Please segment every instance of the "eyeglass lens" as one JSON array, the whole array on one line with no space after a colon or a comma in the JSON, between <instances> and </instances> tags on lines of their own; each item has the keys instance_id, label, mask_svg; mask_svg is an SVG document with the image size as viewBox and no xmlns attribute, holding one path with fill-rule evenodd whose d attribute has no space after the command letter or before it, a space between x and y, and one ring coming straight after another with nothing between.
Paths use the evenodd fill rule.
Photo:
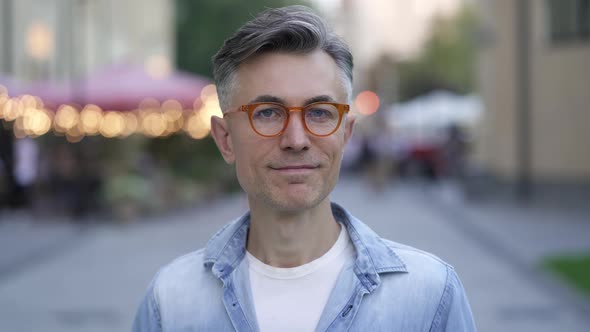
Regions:
<instances>
[{"instance_id":1,"label":"eyeglass lens","mask_svg":"<svg viewBox=\"0 0 590 332\"><path fill-rule=\"evenodd\" d=\"M271 136L279 133L284 128L289 117L287 108L276 104L260 104L252 111L252 124L257 132L263 135L267 135ZM334 105L328 104L313 104L303 109L302 115L307 129L316 135L326 135L332 132L338 126L340 114L338 110Z\"/></svg>"}]
</instances>

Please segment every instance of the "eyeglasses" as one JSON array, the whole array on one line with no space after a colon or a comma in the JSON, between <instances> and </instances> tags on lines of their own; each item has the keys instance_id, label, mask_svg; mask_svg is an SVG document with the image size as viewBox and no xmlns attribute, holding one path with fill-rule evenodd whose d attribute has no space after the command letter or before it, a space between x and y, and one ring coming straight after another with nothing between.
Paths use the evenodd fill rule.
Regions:
<instances>
[{"instance_id":1,"label":"eyeglasses","mask_svg":"<svg viewBox=\"0 0 590 332\"><path fill-rule=\"evenodd\" d=\"M288 107L280 103L268 102L263 102L244 105L233 111L226 112L224 116L242 111L248 114L250 124L253 130L259 135L265 137L273 137L281 135L287 128L289 121L291 112L297 111L301 112L305 130L312 135L319 137L325 137L330 135L337 131L341 123L343 117L349 110L349 105L329 102L320 102L314 103L301 107Z\"/></svg>"}]
</instances>

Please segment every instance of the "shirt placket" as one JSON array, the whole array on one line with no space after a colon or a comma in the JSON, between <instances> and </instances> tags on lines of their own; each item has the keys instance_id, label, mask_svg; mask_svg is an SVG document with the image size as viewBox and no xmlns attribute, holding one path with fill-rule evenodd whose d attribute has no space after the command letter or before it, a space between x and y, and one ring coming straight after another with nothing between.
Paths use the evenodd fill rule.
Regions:
<instances>
[{"instance_id":1,"label":"shirt placket","mask_svg":"<svg viewBox=\"0 0 590 332\"><path fill-rule=\"evenodd\" d=\"M358 288L355 293L353 297L342 308L340 312L330 325L326 328L325 332L332 331L347 331L352 324L355 316L360 307L361 302L363 298L368 292L365 288Z\"/></svg>"},{"instance_id":2,"label":"shirt placket","mask_svg":"<svg viewBox=\"0 0 590 332\"><path fill-rule=\"evenodd\" d=\"M224 287L224 291L223 302L230 319L236 331L241 332L254 332L238 299L235 293L234 286L230 283Z\"/></svg>"},{"instance_id":3,"label":"shirt placket","mask_svg":"<svg viewBox=\"0 0 590 332\"><path fill-rule=\"evenodd\" d=\"M248 273L247 264L238 264L236 268L230 274L220 277L224 285L223 302L227 313L236 331L242 331L255 332L259 331L253 307L253 302L250 290L250 283Z\"/></svg>"}]
</instances>

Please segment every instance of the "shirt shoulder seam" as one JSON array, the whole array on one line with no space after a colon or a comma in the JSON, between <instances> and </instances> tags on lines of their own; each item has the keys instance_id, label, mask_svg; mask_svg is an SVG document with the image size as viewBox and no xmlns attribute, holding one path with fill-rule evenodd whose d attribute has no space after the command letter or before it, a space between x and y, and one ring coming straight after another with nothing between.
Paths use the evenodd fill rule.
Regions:
<instances>
[{"instance_id":1,"label":"shirt shoulder seam","mask_svg":"<svg viewBox=\"0 0 590 332\"><path fill-rule=\"evenodd\" d=\"M183 262L188 260L193 259L197 256L202 255L205 249L204 248L200 248L200 249L193 251L178 257L174 259L170 262L161 268L161 269L158 273L157 277L165 273L176 266L183 263Z\"/></svg>"},{"instance_id":2,"label":"shirt shoulder seam","mask_svg":"<svg viewBox=\"0 0 590 332\"><path fill-rule=\"evenodd\" d=\"M446 264L446 273L445 286L438 304L437 309L433 318L431 326L429 330L431 332L439 331L439 327L443 319L444 311L446 311L448 307L449 299L453 286L449 279L452 271L453 271L452 267Z\"/></svg>"},{"instance_id":3,"label":"shirt shoulder seam","mask_svg":"<svg viewBox=\"0 0 590 332\"><path fill-rule=\"evenodd\" d=\"M438 263L447 268L453 269L453 266L448 263L437 256L431 253L409 246L403 245L399 247L399 244L387 239L383 239L387 246L395 253L407 251L405 252L411 252L430 259Z\"/></svg>"}]
</instances>

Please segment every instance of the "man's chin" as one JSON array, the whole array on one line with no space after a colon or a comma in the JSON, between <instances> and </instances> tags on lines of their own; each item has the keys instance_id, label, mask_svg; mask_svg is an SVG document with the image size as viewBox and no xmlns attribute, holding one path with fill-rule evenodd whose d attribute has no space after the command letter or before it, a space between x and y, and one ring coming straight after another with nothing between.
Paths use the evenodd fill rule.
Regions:
<instances>
[{"instance_id":1,"label":"man's chin","mask_svg":"<svg viewBox=\"0 0 590 332\"><path fill-rule=\"evenodd\" d=\"M279 213L288 214L297 214L306 211L308 211L318 205L310 202L290 202L278 202L274 205L274 209Z\"/></svg>"},{"instance_id":2,"label":"man's chin","mask_svg":"<svg viewBox=\"0 0 590 332\"><path fill-rule=\"evenodd\" d=\"M282 212L288 212L290 213L299 212L311 209L317 206L321 202L321 198L319 196L317 192L306 190L293 190L288 192L284 192L280 194L273 195L273 197L269 197L272 202L273 207ZM293 189L304 189L302 188L290 188Z\"/></svg>"}]
</instances>

